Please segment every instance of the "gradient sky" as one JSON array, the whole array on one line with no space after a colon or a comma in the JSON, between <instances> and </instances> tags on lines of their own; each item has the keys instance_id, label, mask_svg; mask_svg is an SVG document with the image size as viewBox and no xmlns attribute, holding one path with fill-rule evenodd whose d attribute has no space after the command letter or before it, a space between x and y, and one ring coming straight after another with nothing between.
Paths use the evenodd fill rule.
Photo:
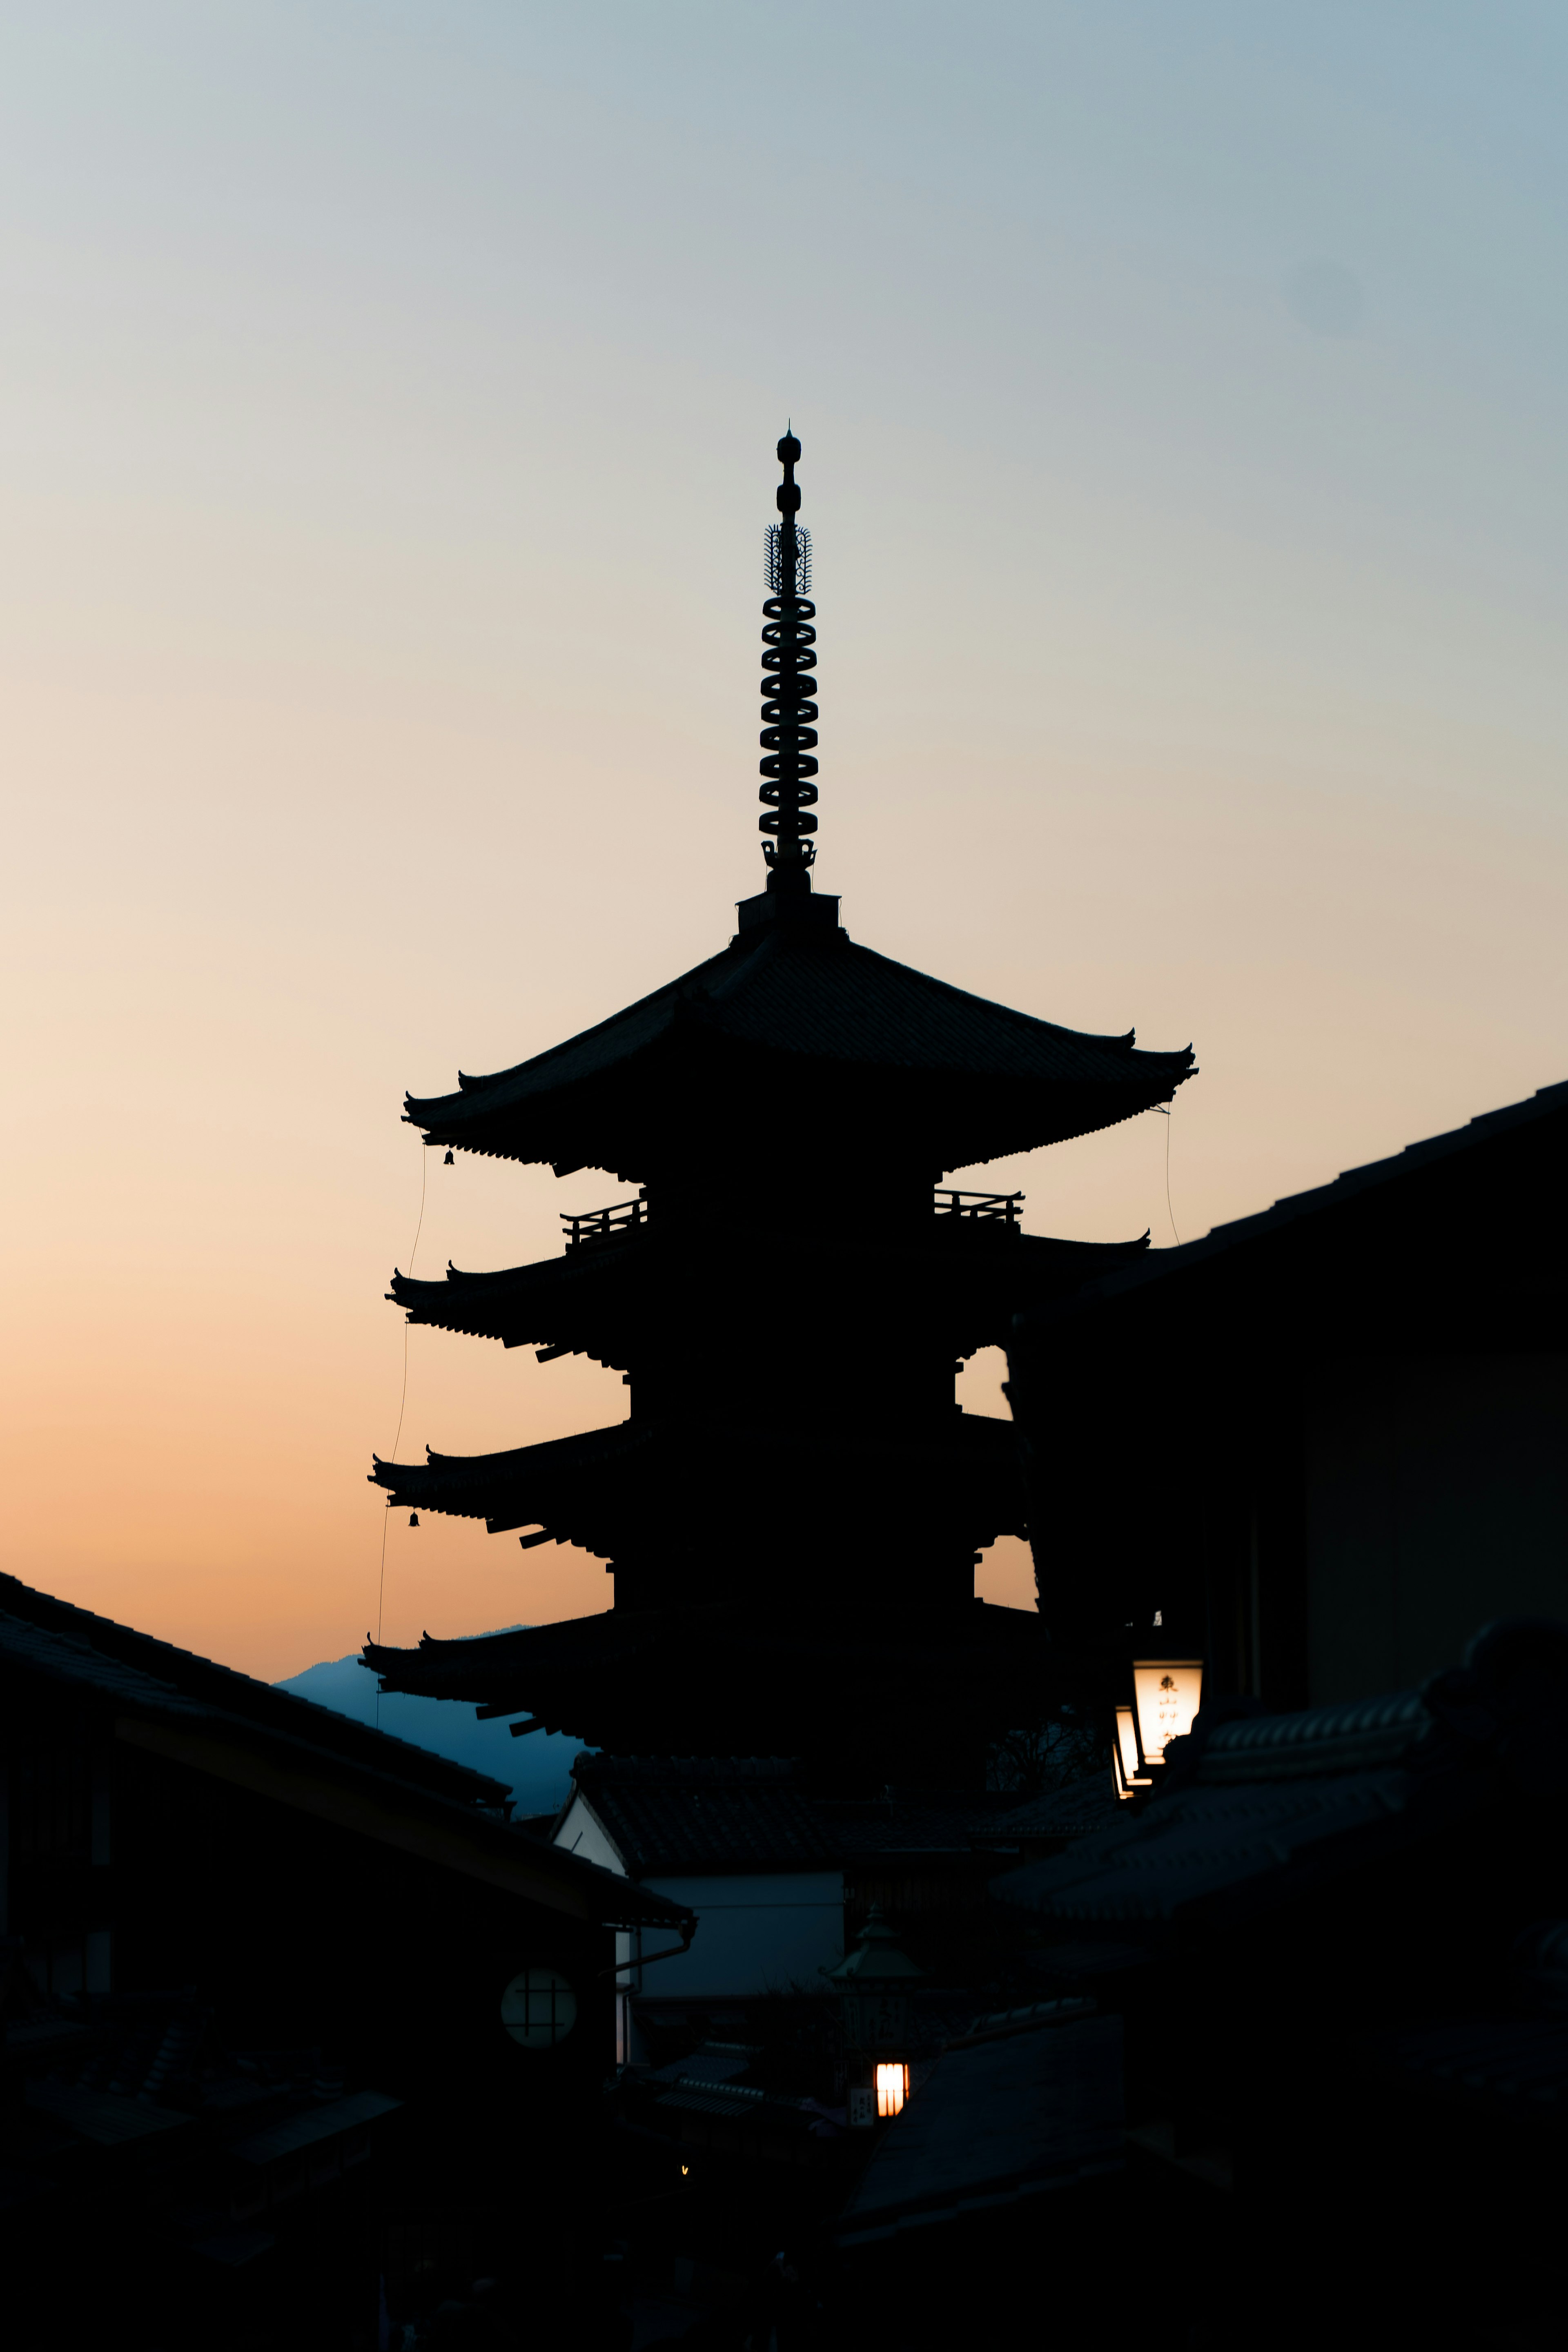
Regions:
<instances>
[{"instance_id":1,"label":"gradient sky","mask_svg":"<svg viewBox=\"0 0 1568 2352\"><path fill-rule=\"evenodd\" d=\"M760 875L754 805L761 547L785 417L801 434L822 633L822 880L866 943L1037 1014L1200 1055L1176 1110L969 1180L1025 1184L1034 1230L1170 1239L1188 1236L1568 1075L1565 873L1568 16L1560 5L1088 0L1088 5L511 5L58 4L0 16L0 736L5 782L5 1566L31 1581L270 1677L350 1649L375 1619L383 1507L363 1473L397 1428L404 1340L384 1282L411 1255L423 1158L400 1102L552 1045L715 950ZM602 1564L454 1522L389 1538L384 1632L401 1641L606 1606ZM520 1444L621 1417L616 1378L424 1330L412 1335L402 1453ZM616 1197L614 1180L432 1160L416 1270L521 1261L556 1247L556 1213ZM981 1572L991 1598L1024 1597L1017 1545ZM994 1363L965 1375L965 1401L1001 1411Z\"/></svg>"}]
</instances>

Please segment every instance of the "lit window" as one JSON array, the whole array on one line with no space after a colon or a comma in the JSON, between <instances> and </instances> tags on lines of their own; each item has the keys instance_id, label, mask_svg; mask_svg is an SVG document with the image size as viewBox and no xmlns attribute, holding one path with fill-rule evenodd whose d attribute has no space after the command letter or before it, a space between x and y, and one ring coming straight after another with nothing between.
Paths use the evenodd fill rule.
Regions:
<instances>
[{"instance_id":1,"label":"lit window","mask_svg":"<svg viewBox=\"0 0 1568 2352\"><path fill-rule=\"evenodd\" d=\"M879 2117L885 2118L897 2116L901 2110L909 2093L909 2070L906 2063L878 2063L876 2069L876 2087Z\"/></svg>"},{"instance_id":2,"label":"lit window","mask_svg":"<svg viewBox=\"0 0 1568 2352\"><path fill-rule=\"evenodd\" d=\"M554 2046L571 2032L576 2017L576 2000L569 1981L557 1972L542 1967L522 1970L506 1988L500 2001L502 2025L513 2040L526 2048L542 2049Z\"/></svg>"}]
</instances>

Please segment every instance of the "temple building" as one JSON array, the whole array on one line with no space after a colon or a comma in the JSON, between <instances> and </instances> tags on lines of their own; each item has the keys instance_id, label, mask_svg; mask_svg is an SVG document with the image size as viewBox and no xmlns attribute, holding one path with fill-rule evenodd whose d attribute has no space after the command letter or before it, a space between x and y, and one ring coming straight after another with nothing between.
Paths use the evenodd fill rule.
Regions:
<instances>
[{"instance_id":1,"label":"temple building","mask_svg":"<svg viewBox=\"0 0 1568 2352\"><path fill-rule=\"evenodd\" d=\"M612 1176L623 1196L568 1219L562 1255L540 1264L425 1281L395 1275L391 1295L412 1320L536 1350L542 1362L577 1352L624 1374L628 1412L615 1425L512 1451L374 1464L391 1507L465 1515L531 1546L565 1540L603 1557L615 1580L609 1612L514 1633L364 1653L386 1688L461 1698L625 1752L818 1754L871 1779L933 1752L933 1710L940 1710L946 1770L1037 1642L1035 1612L983 1608L973 1596L977 1558L1001 1534L1026 1534L1026 1507L1011 1425L959 1408L953 1375L978 1349L1005 1340L1013 1321L1142 1254L1147 1239L1100 1246L1025 1234L1018 1194L985 1193L953 1181L989 1161L1096 1131L1169 1100L1193 1069L1192 1051L1141 1052L1132 1037L1082 1034L989 1002L889 960L849 938L836 898L816 890L818 708L809 534L797 524L799 441L786 434L767 557L761 766L765 888L740 903L734 936L710 960L595 1027L514 1067L406 1104L428 1147ZM905 1758L889 1725L913 1713L918 1737Z\"/></svg>"}]
</instances>

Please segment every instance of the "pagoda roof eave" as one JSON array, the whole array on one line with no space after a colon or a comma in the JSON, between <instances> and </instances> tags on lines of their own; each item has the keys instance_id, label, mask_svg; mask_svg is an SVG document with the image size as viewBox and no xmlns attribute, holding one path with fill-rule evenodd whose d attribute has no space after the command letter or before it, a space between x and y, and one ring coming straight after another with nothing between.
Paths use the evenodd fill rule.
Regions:
<instances>
[{"instance_id":1,"label":"pagoda roof eave","mask_svg":"<svg viewBox=\"0 0 1568 2352\"><path fill-rule=\"evenodd\" d=\"M794 1608L775 1601L721 1601L686 1606L609 1611L494 1635L443 1640L425 1635L416 1648L401 1650L366 1641L362 1662L380 1675L383 1689L530 1713L541 1727L603 1744L634 1727L653 1737L649 1753L756 1752L733 1742L781 1738L795 1750L811 1726L801 1718L801 1696L826 1677L829 1686L886 1685L891 1668L902 1702L914 1708L994 1703L1016 1672L1032 1693L1059 1666L1048 1629L1036 1612L974 1601L953 1606L906 1605L891 1612L880 1602ZM721 1748L702 1735L704 1704L726 1712Z\"/></svg>"},{"instance_id":2,"label":"pagoda roof eave","mask_svg":"<svg viewBox=\"0 0 1568 2352\"><path fill-rule=\"evenodd\" d=\"M551 1325L508 1340L508 1345L551 1345L557 1323L591 1300L596 1313L683 1271L659 1231L641 1225L625 1236L528 1264L476 1269L451 1265L438 1280L395 1273L387 1297L416 1322L484 1339L500 1339L500 1325L525 1315L545 1315ZM813 1240L817 1267L845 1257L866 1270L977 1283L1003 1277L1020 1297L1068 1273L1085 1283L1146 1255L1147 1232L1127 1242L1079 1242L1046 1233L1011 1233L999 1226L933 1213L928 1230L837 1234ZM718 1236L704 1256L710 1274L732 1254L747 1262L755 1244L744 1229Z\"/></svg>"},{"instance_id":3,"label":"pagoda roof eave","mask_svg":"<svg viewBox=\"0 0 1568 2352\"><path fill-rule=\"evenodd\" d=\"M535 1527L605 1555L627 1539L628 1521L645 1516L649 1496L666 1495L676 1504L693 1490L713 1496L729 1478L744 1484L755 1461L779 1444L779 1430L727 1420L673 1416L634 1420L526 1447L469 1457L430 1453L425 1464L399 1464L374 1458L370 1481L388 1490L392 1507L482 1519L492 1533ZM807 1423L788 1433L793 1444L817 1463L881 1465L898 1480L926 1479L935 1474L1010 1481L1018 1465L1013 1423L985 1415L957 1415L938 1433L874 1423ZM1003 1510L998 1531L1023 1511Z\"/></svg>"},{"instance_id":4,"label":"pagoda roof eave","mask_svg":"<svg viewBox=\"0 0 1568 2352\"><path fill-rule=\"evenodd\" d=\"M407 1676L387 1686L435 1696L483 1698L485 1692L536 1662L565 1664L633 1656L652 1643L712 1630L740 1641L879 1659L893 1645L905 1654L927 1653L937 1662L951 1650L956 1632L965 1647L988 1648L1022 1640L1048 1647L1050 1632L1036 1611L976 1601L957 1606L907 1604L891 1623L881 1601L841 1602L826 1620L820 1607L739 1599L630 1610L620 1609L479 1635L438 1638L425 1632L413 1650L365 1640L361 1657L377 1672Z\"/></svg>"},{"instance_id":5,"label":"pagoda roof eave","mask_svg":"<svg viewBox=\"0 0 1568 2352\"><path fill-rule=\"evenodd\" d=\"M878 1117L920 1127L936 1165L960 1168L1114 1124L1164 1100L1193 1073L1192 1051L1141 1052L1131 1032L1119 1037L1071 1031L973 995L857 945L841 933L774 925L738 936L727 950L608 1020L513 1067L485 1076L461 1076L457 1094L406 1099L405 1117L436 1145L563 1167L595 1165L632 1177L628 1160L658 1159L660 1104L687 1128L702 1115L706 1084L721 1068L729 1084L749 1070L761 1088L847 1084L860 1101L873 1089ZM682 1079L700 1082L689 1097Z\"/></svg>"},{"instance_id":6,"label":"pagoda roof eave","mask_svg":"<svg viewBox=\"0 0 1568 2352\"><path fill-rule=\"evenodd\" d=\"M603 1338L637 1310L677 1269L665 1237L646 1224L620 1238L515 1267L470 1272L449 1265L444 1279L416 1279L395 1272L387 1297L416 1323L516 1346L556 1346L575 1329ZM933 1214L928 1231L874 1232L814 1243L818 1268L847 1256L868 1276L881 1271L894 1280L921 1279L990 1293L1005 1282L1012 1311L1026 1311L1043 1297L1061 1294L1141 1258L1150 1246L1147 1234L1124 1242L1097 1244L1015 1232ZM704 1255L710 1276L733 1255L744 1262L755 1244L747 1234L739 1230L718 1235Z\"/></svg>"}]
</instances>

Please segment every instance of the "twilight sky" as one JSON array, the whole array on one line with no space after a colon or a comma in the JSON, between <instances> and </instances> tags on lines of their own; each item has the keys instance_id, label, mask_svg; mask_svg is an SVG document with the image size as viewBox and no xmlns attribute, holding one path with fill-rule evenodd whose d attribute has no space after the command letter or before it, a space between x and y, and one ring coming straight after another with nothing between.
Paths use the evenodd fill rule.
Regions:
<instances>
[{"instance_id":1,"label":"twilight sky","mask_svg":"<svg viewBox=\"0 0 1568 2352\"><path fill-rule=\"evenodd\" d=\"M0 16L0 753L5 782L5 1565L31 1581L270 1677L349 1650L375 1621L383 1507L363 1474L397 1429L404 1340L384 1277L411 1256L422 1161L400 1103L553 1044L718 949L760 875L754 804L761 549L786 416L801 434L822 636L822 880L867 944L1039 1015L1199 1053L1171 1125L1154 1116L968 1180L1026 1186L1034 1230L1170 1239L1185 1237L1567 1076L1567 14L1552 0L1173 0L948 4L287 0L56 2ZM608 1605L603 1567L581 1552L397 1518L387 1543L386 1638L544 1619ZM618 1379L425 1330L412 1335L402 1449L482 1450L621 1417ZM432 1162L416 1270L522 1261L557 1247L557 1213L617 1197L613 1179ZM1016 1545L981 1571L990 1598L1026 1597ZM999 1411L993 1365L960 1391Z\"/></svg>"}]
</instances>

